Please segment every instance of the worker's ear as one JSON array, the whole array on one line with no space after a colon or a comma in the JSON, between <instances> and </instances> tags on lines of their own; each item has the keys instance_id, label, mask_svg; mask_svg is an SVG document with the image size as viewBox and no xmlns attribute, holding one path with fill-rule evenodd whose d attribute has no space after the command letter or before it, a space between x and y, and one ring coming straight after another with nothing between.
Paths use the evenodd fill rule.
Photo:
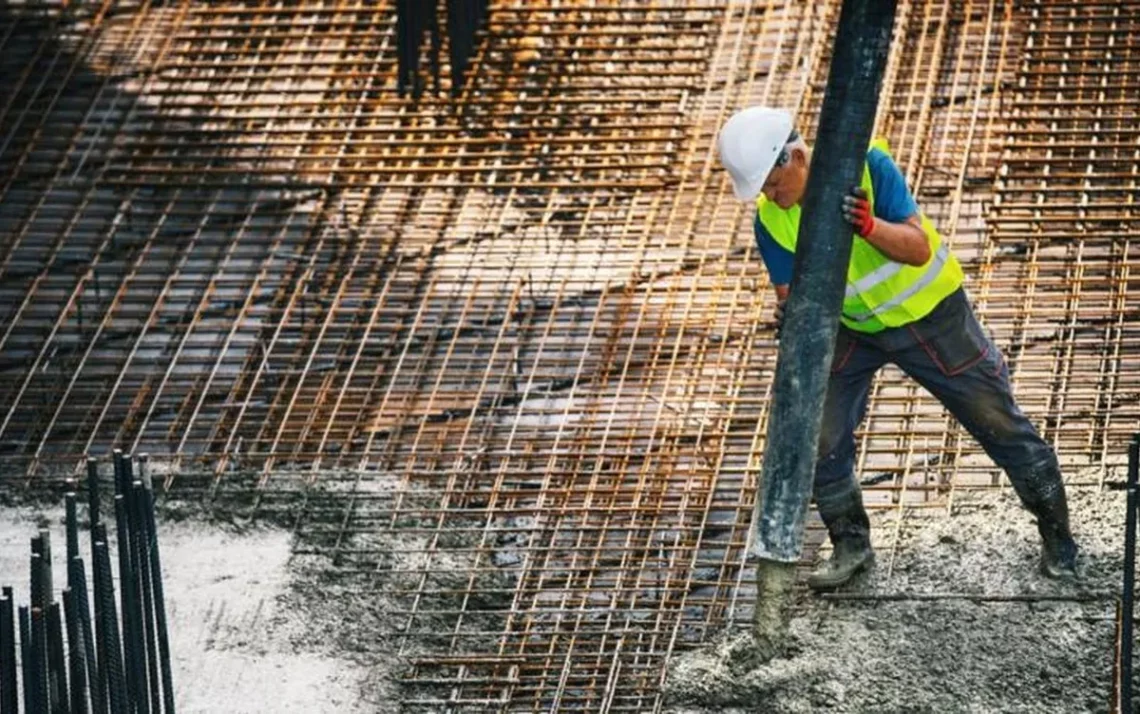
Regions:
<instances>
[{"instance_id":1,"label":"worker's ear","mask_svg":"<svg viewBox=\"0 0 1140 714\"><path fill-rule=\"evenodd\" d=\"M791 150L791 162L798 167L802 168L807 166L807 155L802 147L796 147Z\"/></svg>"}]
</instances>

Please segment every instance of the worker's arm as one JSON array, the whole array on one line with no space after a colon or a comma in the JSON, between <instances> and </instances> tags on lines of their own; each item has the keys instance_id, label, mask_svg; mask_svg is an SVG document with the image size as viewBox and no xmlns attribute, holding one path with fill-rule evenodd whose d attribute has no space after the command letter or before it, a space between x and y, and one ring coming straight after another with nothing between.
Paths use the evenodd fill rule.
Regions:
<instances>
[{"instance_id":1,"label":"worker's arm","mask_svg":"<svg viewBox=\"0 0 1140 714\"><path fill-rule=\"evenodd\" d=\"M887 257L897 262L915 266L925 265L930 259L931 253L927 237L917 216L910 216L905 222L897 223L878 218L873 215L865 192L859 187L854 187L844 199L843 208L844 215L858 234Z\"/></svg>"},{"instance_id":2,"label":"worker's arm","mask_svg":"<svg viewBox=\"0 0 1140 714\"><path fill-rule=\"evenodd\" d=\"M789 287L793 274L794 254L781 246L776 242L756 217L754 221L754 230L757 247L769 274L769 279L775 290L777 297L777 307L774 316L778 324L781 318L781 309L789 293Z\"/></svg>"}]
</instances>

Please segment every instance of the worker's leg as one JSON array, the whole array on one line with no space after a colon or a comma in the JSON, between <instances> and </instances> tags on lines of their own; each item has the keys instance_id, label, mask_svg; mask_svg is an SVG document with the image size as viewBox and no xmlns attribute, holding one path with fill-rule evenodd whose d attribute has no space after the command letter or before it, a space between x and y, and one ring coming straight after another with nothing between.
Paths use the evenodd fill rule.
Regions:
<instances>
[{"instance_id":1,"label":"worker's leg","mask_svg":"<svg viewBox=\"0 0 1140 714\"><path fill-rule=\"evenodd\" d=\"M843 584L873 559L869 534L869 522L854 471L856 449L853 433L865 414L871 381L876 371L886 362L886 356L880 350L859 340L841 328L838 339L823 413L817 465L813 492L818 510L828 530L833 546L832 558L811 574L807 583L814 588L832 588Z\"/></svg>"},{"instance_id":2,"label":"worker's leg","mask_svg":"<svg viewBox=\"0 0 1140 714\"><path fill-rule=\"evenodd\" d=\"M978 323L963 292L959 292L949 298L928 318L910 327L915 345L891 356L899 366L937 397L982 446L989 456L1005 470L1015 490L1026 506L1036 517L1046 547L1042 566L1053 575L1066 575L1062 571L1071 570L1075 559L1076 547L1069 532L1067 504L1059 467L1055 453L1017 406L1010 386L1008 369L999 351Z\"/></svg>"}]
</instances>

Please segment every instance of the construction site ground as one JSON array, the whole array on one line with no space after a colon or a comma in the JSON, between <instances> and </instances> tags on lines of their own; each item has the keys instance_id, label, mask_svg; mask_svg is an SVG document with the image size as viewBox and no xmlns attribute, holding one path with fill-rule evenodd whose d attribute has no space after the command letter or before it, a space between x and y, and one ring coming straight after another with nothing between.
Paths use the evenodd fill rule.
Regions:
<instances>
[{"instance_id":1,"label":"construction site ground","mask_svg":"<svg viewBox=\"0 0 1140 714\"><path fill-rule=\"evenodd\" d=\"M804 592L792 621L789 655L757 668L748 665L749 638L746 621L722 634L715 644L674 659L667 682L668 698L676 712L740 711L803 712L1096 712L1109 710L1113 685L1111 678L1122 556L1123 495L1087 491L1072 494L1074 523L1084 550L1085 578L1079 586L1059 585L1037 572L1039 549L1035 526L1011 493L983 497L959 504L955 515L912 528L903 535L894 559L879 559L878 567L834 595L838 597L869 598L826 600ZM893 532L888 518L876 533L881 537Z\"/></svg>"},{"instance_id":2,"label":"construction site ground","mask_svg":"<svg viewBox=\"0 0 1140 714\"><path fill-rule=\"evenodd\" d=\"M749 607L744 607L705 645L689 645L676 652L664 682L663 711L684 714L711 712L1108 712L1117 601L1122 567L1124 492L1069 487L1073 521L1082 550L1082 580L1078 585L1058 584L1037 573L1038 543L1033 521L1009 491L965 497L947 515L900 524L895 514L884 513L874 520L877 566L845 588L823 596L801 589L794 606L787 654L759 668L750 663ZM423 571L423 538L393 532L371 546L388 552L390 577L372 590L361 590L324 556L295 555L291 531L271 518L253 522L226 506L168 499L160 508L160 541L165 567L178 709L187 712L397 712L409 693L410 659L447 652L447 639L420 639L402 648L400 635L408 620L387 590L423 573L436 587L462 589L468 576L471 544L456 540L454 550L442 546L431 572ZM24 572L27 538L45 527L62 543L63 509L47 504L9 504L0 527L0 574ZM494 593L514 586L509 570L487 575L487 608L506 607ZM418 626L445 631L449 617ZM27 584L15 581L18 599L27 598ZM57 582L63 582L62 561L56 558Z\"/></svg>"}]
</instances>

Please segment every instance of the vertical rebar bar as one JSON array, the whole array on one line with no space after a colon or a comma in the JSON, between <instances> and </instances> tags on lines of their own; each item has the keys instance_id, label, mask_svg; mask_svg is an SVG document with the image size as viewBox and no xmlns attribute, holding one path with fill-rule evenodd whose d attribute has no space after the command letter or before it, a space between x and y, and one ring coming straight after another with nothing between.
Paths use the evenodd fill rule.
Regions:
<instances>
[{"instance_id":1,"label":"vertical rebar bar","mask_svg":"<svg viewBox=\"0 0 1140 714\"><path fill-rule=\"evenodd\" d=\"M70 699L67 674L67 658L65 652L65 642L63 636L63 625L59 601L53 601L49 604L47 618L49 674L48 684L49 692L50 711L54 714L58 712L67 712L70 707Z\"/></svg>"},{"instance_id":2,"label":"vertical rebar bar","mask_svg":"<svg viewBox=\"0 0 1140 714\"><path fill-rule=\"evenodd\" d=\"M99 537L106 543L106 530L101 521L100 505L100 489L97 460L93 457L87 457L87 486L92 557L92 606L94 623L96 634L96 661L97 667L93 692L101 697L98 701L93 698L93 710L99 714L105 714L110 706L109 695L109 674L106 653L109 634L104 631L106 620L104 605L107 600L101 589L101 580L98 575L98 562L99 556L95 546ZM117 462L112 456L113 480L117 477Z\"/></svg>"},{"instance_id":3,"label":"vertical rebar bar","mask_svg":"<svg viewBox=\"0 0 1140 714\"><path fill-rule=\"evenodd\" d=\"M75 492L69 491L64 496L65 504L66 543L67 563L79 555L78 521L77 518L77 496ZM69 579L68 586L73 588L74 585Z\"/></svg>"},{"instance_id":4,"label":"vertical rebar bar","mask_svg":"<svg viewBox=\"0 0 1140 714\"><path fill-rule=\"evenodd\" d=\"M175 708L169 639L165 609L165 601L160 554L158 544L154 494L150 474L146 468L147 458L145 454L141 457L141 472L144 489L142 500L146 533L146 558L149 562L156 632L158 640L160 670L165 714L174 714Z\"/></svg>"},{"instance_id":5,"label":"vertical rebar bar","mask_svg":"<svg viewBox=\"0 0 1140 714\"><path fill-rule=\"evenodd\" d=\"M87 457L87 486L90 538L92 554L92 583L93 591L91 601L92 609L83 608L84 613L90 612L88 627L85 631L88 636L92 635L91 620L93 619L94 640L92 644L95 652L94 658L88 652L88 662L91 684L91 707L93 714L108 714L110 705L109 654L111 634L107 631L108 614L105 610L107 602L111 602L113 616L113 593L108 597L104 587L104 581L99 575L100 549L96 547L97 540L106 543L106 533L100 517L100 493L97 460L93 457ZM85 586L83 592L84 599L87 593ZM78 575L83 576L82 567Z\"/></svg>"},{"instance_id":6,"label":"vertical rebar bar","mask_svg":"<svg viewBox=\"0 0 1140 714\"><path fill-rule=\"evenodd\" d=\"M18 713L16 638L16 629L13 591L11 587L5 585L0 593L0 714L14 714Z\"/></svg>"},{"instance_id":7,"label":"vertical rebar bar","mask_svg":"<svg viewBox=\"0 0 1140 714\"><path fill-rule=\"evenodd\" d=\"M133 585L135 581L126 499L124 493L115 493L114 506L117 534L116 542L119 566L119 596L122 627L122 665L125 684L125 696L129 709L133 711L138 704L140 688L137 645L139 641L137 634L135 592Z\"/></svg>"},{"instance_id":8,"label":"vertical rebar bar","mask_svg":"<svg viewBox=\"0 0 1140 714\"><path fill-rule=\"evenodd\" d=\"M90 707L92 714L106 714L106 698L104 686L98 675L99 668L96 653L96 644L93 628L84 563L82 557L76 557L69 563L76 586L74 591L79 617L84 650L84 674L89 692Z\"/></svg>"},{"instance_id":9,"label":"vertical rebar bar","mask_svg":"<svg viewBox=\"0 0 1140 714\"><path fill-rule=\"evenodd\" d=\"M113 615L113 593L108 597L103 580L99 574L101 551L105 551L106 535L105 524L99 523L91 527L91 541L93 569L92 574L93 595L92 600L96 650L96 669L93 677L94 685L92 689L92 710L97 714L106 714L109 706L109 645L111 633L107 631L107 622L106 603L111 601ZM99 542L104 543L103 549L98 546Z\"/></svg>"},{"instance_id":10,"label":"vertical rebar bar","mask_svg":"<svg viewBox=\"0 0 1140 714\"><path fill-rule=\"evenodd\" d=\"M1122 713L1132 711L1133 631L1136 550L1138 511L1140 504L1140 433L1132 438L1128 451L1126 511L1122 597L1119 624L1119 660L1117 677L1118 711Z\"/></svg>"},{"instance_id":11,"label":"vertical rebar bar","mask_svg":"<svg viewBox=\"0 0 1140 714\"><path fill-rule=\"evenodd\" d=\"M39 532L39 538L41 546L41 576L43 580L44 608L50 603L54 590L53 575L51 565L51 534L49 530L42 528Z\"/></svg>"},{"instance_id":12,"label":"vertical rebar bar","mask_svg":"<svg viewBox=\"0 0 1140 714\"><path fill-rule=\"evenodd\" d=\"M142 656L145 662L146 678L146 688L149 699L149 708L142 711L161 712L158 654L155 639L155 626L150 559L148 552L151 539L147 526L146 507L144 501L148 498L141 480L134 480L132 484L130 505L132 509L132 544L135 548L137 572L137 587L140 595L141 627L138 633L142 639L140 646Z\"/></svg>"},{"instance_id":13,"label":"vertical rebar bar","mask_svg":"<svg viewBox=\"0 0 1140 714\"><path fill-rule=\"evenodd\" d=\"M100 523L99 514L99 497L98 468L96 459L92 457L88 457L86 461L87 471L87 479L86 484L87 488L89 515L89 524L92 529Z\"/></svg>"},{"instance_id":14,"label":"vertical rebar bar","mask_svg":"<svg viewBox=\"0 0 1140 714\"><path fill-rule=\"evenodd\" d=\"M133 458L132 454L124 454L122 461L122 492L124 516L127 528L127 545L129 549L130 577L126 579L120 574L124 589L130 590L132 640L130 644L131 658L127 661L133 684L127 688L131 693L134 708L141 714L150 714L146 635L144 604L142 592L142 570L141 563L142 545L134 502L136 491L134 487ZM128 649L124 646L125 655Z\"/></svg>"},{"instance_id":15,"label":"vertical rebar bar","mask_svg":"<svg viewBox=\"0 0 1140 714\"><path fill-rule=\"evenodd\" d=\"M36 714L40 711L35 698L35 688L34 684L36 677L34 670L32 647L32 637L30 621L30 610L28 606L19 606L18 613L20 636L20 651L24 699L25 714Z\"/></svg>"},{"instance_id":16,"label":"vertical rebar bar","mask_svg":"<svg viewBox=\"0 0 1140 714\"><path fill-rule=\"evenodd\" d=\"M46 699L43 704L46 710L54 713L60 710L61 706L65 706L66 698L61 698L66 688L63 658L56 659L57 648L62 653L62 629L59 622L53 622L52 609L59 607L54 601L54 576L52 568L51 532L46 529L40 529L41 552L40 575L43 580L42 591L43 595L42 612L41 616L44 621L44 636L42 656L44 665Z\"/></svg>"},{"instance_id":17,"label":"vertical rebar bar","mask_svg":"<svg viewBox=\"0 0 1140 714\"><path fill-rule=\"evenodd\" d=\"M126 691L123 662L115 604L115 597L109 548L104 524L96 527L94 547L95 555L94 573L96 581L96 597L101 601L98 607L100 618L97 622L98 655L100 676L105 683L104 690L110 703L110 711L114 714L126 714L130 711Z\"/></svg>"},{"instance_id":18,"label":"vertical rebar bar","mask_svg":"<svg viewBox=\"0 0 1140 714\"><path fill-rule=\"evenodd\" d=\"M129 488L126 472L127 460L120 448L112 451L114 482L113 510L115 516L116 542L119 570L119 600L121 663L125 688L122 694L129 711L134 712L138 700L135 646L136 642L133 593L134 571L132 562L134 551L131 545L129 512L126 501Z\"/></svg>"},{"instance_id":19,"label":"vertical rebar bar","mask_svg":"<svg viewBox=\"0 0 1140 714\"><path fill-rule=\"evenodd\" d=\"M88 643L83 634L82 616L79 611L79 602L86 602L86 597L81 598L79 591L80 586L76 570L76 563L82 571L82 561L79 555L79 546L77 508L77 494L70 490L65 496L65 502L67 587L65 591L64 607L67 626L69 674L71 697L71 709L78 712L78 703L83 702L85 711L86 683L86 668L85 647Z\"/></svg>"},{"instance_id":20,"label":"vertical rebar bar","mask_svg":"<svg viewBox=\"0 0 1140 714\"><path fill-rule=\"evenodd\" d=\"M79 607L78 591L69 586L62 594L67 636L67 660L70 698L69 702L71 713L76 714L87 714L86 651L86 641L83 635Z\"/></svg>"},{"instance_id":21,"label":"vertical rebar bar","mask_svg":"<svg viewBox=\"0 0 1140 714\"><path fill-rule=\"evenodd\" d=\"M32 550L30 562L31 607L30 611L31 625L31 639L29 648L31 673L31 678L25 683L25 687L30 690L32 702L37 710L50 711L50 704L48 698L48 682L46 604L45 579L41 571L43 566L43 542L38 535L32 539Z\"/></svg>"},{"instance_id":22,"label":"vertical rebar bar","mask_svg":"<svg viewBox=\"0 0 1140 714\"><path fill-rule=\"evenodd\" d=\"M121 449L114 449L112 452L113 480L114 493L117 495L122 494L124 489L123 478L123 467L124 463L123 458L123 453Z\"/></svg>"}]
</instances>

